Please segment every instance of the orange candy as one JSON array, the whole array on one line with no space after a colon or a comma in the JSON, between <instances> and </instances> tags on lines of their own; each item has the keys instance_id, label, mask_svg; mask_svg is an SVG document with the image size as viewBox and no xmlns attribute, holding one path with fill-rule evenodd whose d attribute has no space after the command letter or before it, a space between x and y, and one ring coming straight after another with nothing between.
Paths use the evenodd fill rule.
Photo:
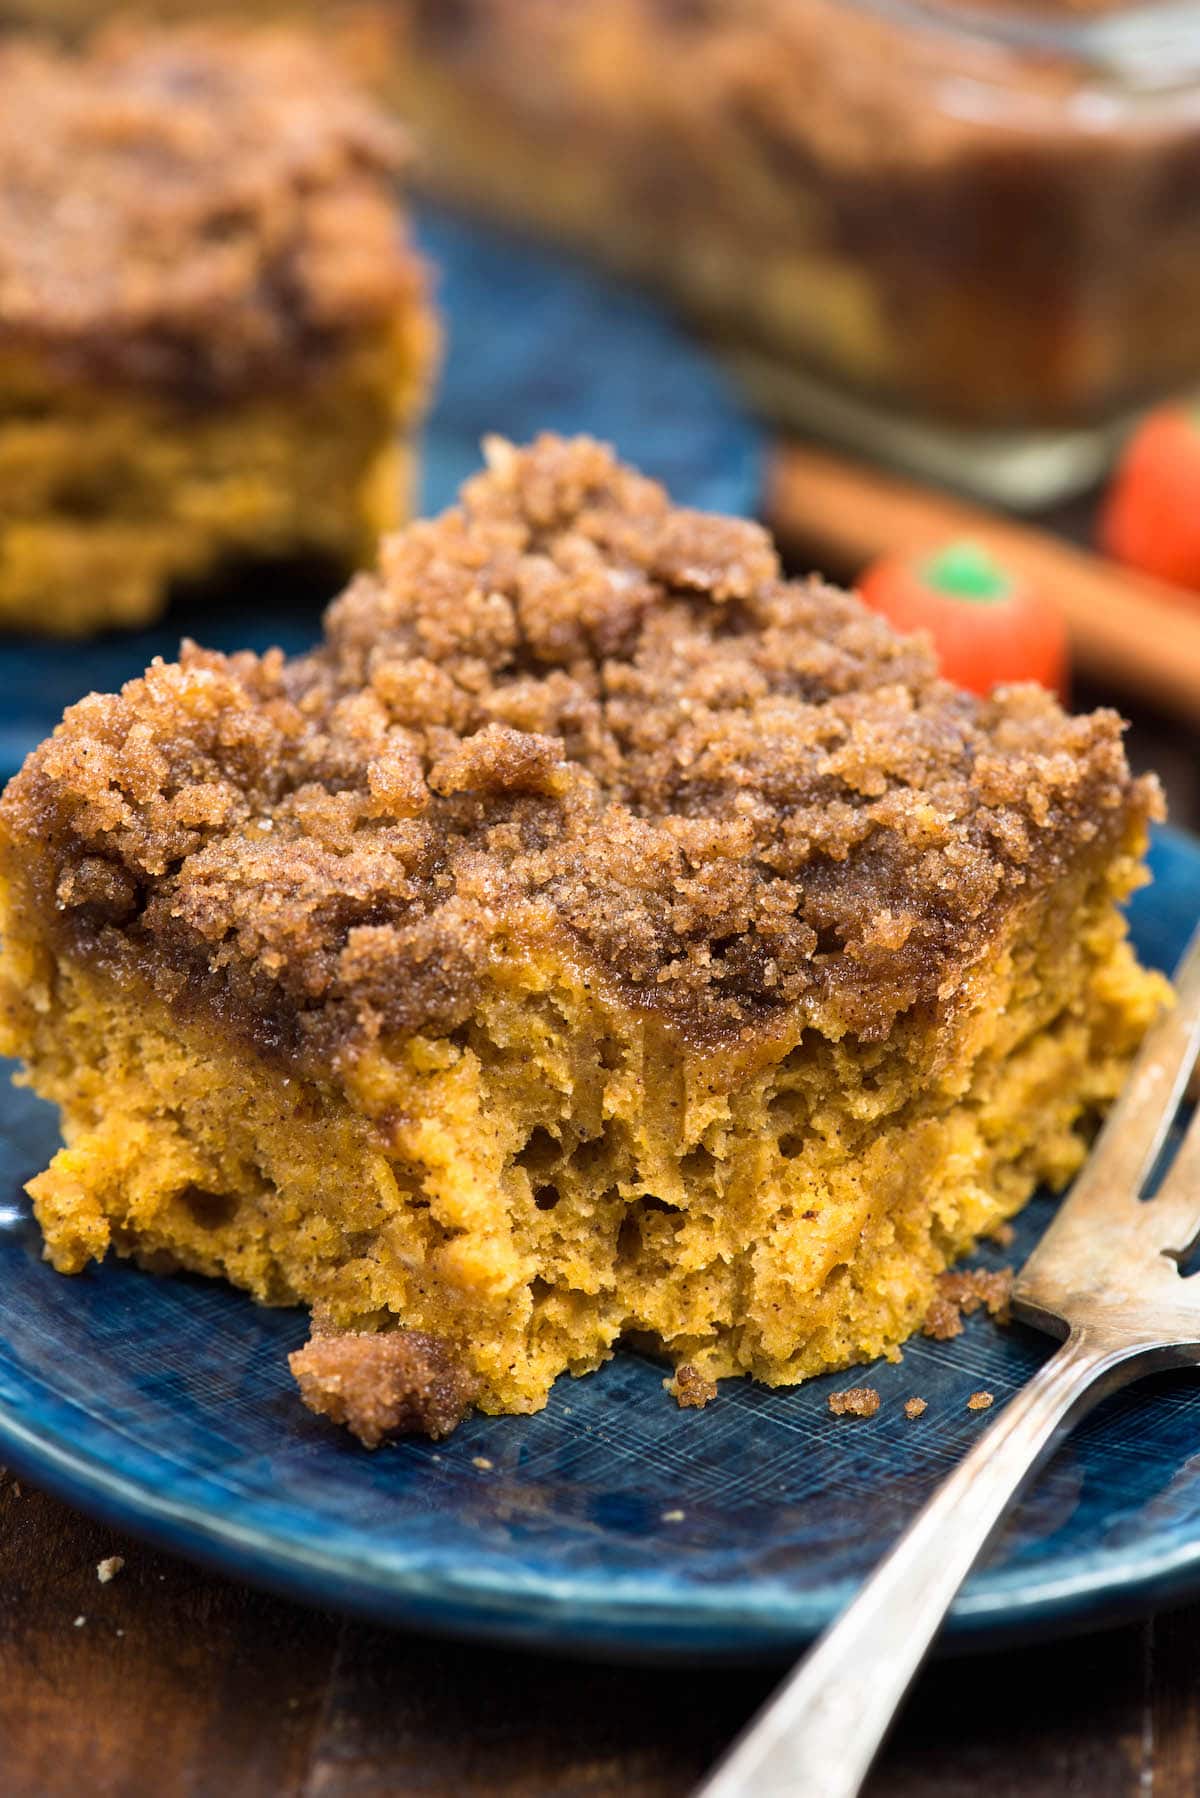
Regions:
<instances>
[{"instance_id":1,"label":"orange candy","mask_svg":"<svg viewBox=\"0 0 1200 1798\"><path fill-rule=\"evenodd\" d=\"M872 565L858 583L864 603L887 618L901 632L925 631L931 634L944 676L956 685L983 695L1000 683L1035 681L1066 698L1069 662L1066 626L1054 606L1004 569L976 544L956 543L926 558L886 557Z\"/></svg>"},{"instance_id":2,"label":"orange candy","mask_svg":"<svg viewBox=\"0 0 1200 1798\"><path fill-rule=\"evenodd\" d=\"M1178 586L1200 592L1200 414L1178 405L1151 412L1130 437L1118 464L1101 514L1100 533L1102 548L1116 560Z\"/></svg>"}]
</instances>

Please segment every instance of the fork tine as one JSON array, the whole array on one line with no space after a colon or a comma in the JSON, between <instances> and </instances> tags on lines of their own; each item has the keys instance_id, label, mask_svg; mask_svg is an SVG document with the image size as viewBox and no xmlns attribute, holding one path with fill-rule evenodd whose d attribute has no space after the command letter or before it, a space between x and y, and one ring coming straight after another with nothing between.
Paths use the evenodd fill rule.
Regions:
<instances>
[{"instance_id":1,"label":"fork tine","mask_svg":"<svg viewBox=\"0 0 1200 1798\"><path fill-rule=\"evenodd\" d=\"M1152 1235L1157 1248L1162 1252L1178 1256L1187 1254L1200 1232L1200 1106L1197 1106L1187 1132L1157 1195L1145 1208L1147 1233Z\"/></svg>"},{"instance_id":2,"label":"fork tine","mask_svg":"<svg viewBox=\"0 0 1200 1798\"><path fill-rule=\"evenodd\" d=\"M1198 927L1177 969L1175 1005L1161 1016L1148 1033L1121 1096L1114 1105L1083 1172L1076 1181L1068 1201L1073 1210L1106 1197L1136 1201L1166 1139L1200 1049L1200 931Z\"/></svg>"}]
</instances>

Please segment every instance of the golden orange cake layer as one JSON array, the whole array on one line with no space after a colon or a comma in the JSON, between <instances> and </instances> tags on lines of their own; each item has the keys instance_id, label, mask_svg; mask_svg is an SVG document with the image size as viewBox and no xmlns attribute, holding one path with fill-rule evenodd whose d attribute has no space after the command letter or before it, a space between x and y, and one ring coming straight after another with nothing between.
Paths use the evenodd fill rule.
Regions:
<instances>
[{"instance_id":1,"label":"golden orange cake layer","mask_svg":"<svg viewBox=\"0 0 1200 1798\"><path fill-rule=\"evenodd\" d=\"M50 1259L66 1273L114 1250L160 1272L182 1267L228 1278L265 1303L310 1306L315 1336L295 1365L308 1400L375 1441L400 1428L448 1429L472 1400L491 1412L537 1410L557 1376L596 1368L629 1335L660 1348L688 1402L737 1373L779 1385L895 1351L928 1311L939 1273L1046 1182L1066 1182L1164 990L1133 958L1118 904L1136 884L1157 787L1130 777L1114 713L1071 718L1042 689L1013 687L984 702L940 682L923 641L900 638L847 593L782 578L772 543L756 524L684 510L593 441L546 438L523 450L498 440L454 509L396 535L328 611L323 643L306 658L185 652L114 695L84 699L28 761L0 803L2 1045L61 1111L66 1145L31 1186Z\"/></svg>"},{"instance_id":2,"label":"golden orange cake layer","mask_svg":"<svg viewBox=\"0 0 1200 1798\"><path fill-rule=\"evenodd\" d=\"M0 625L70 634L152 618L175 581L203 579L226 562L316 556L348 573L372 553L378 535L406 515L414 435L430 378L435 340L424 275L397 212L396 181L406 157L397 129L337 71L319 45L291 34L227 28L159 32L115 31L75 56L10 41L0 47Z\"/></svg>"}]
</instances>

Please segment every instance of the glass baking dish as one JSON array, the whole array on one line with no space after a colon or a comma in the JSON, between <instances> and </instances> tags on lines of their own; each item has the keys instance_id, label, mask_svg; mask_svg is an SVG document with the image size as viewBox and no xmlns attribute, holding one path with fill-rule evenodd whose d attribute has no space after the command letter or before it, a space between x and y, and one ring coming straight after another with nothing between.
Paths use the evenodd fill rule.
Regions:
<instances>
[{"instance_id":1,"label":"glass baking dish","mask_svg":"<svg viewBox=\"0 0 1200 1798\"><path fill-rule=\"evenodd\" d=\"M1200 0L1133 6L1102 0L617 0L254 0L254 14L314 20L402 110L422 141L425 179L433 189L566 240L659 285L699 320L776 417L1017 504L1034 504L1094 479L1133 415L1157 399L1200 387ZM115 10L106 0L0 0L0 17L71 34ZM157 19L237 10L232 0L126 0L123 12Z\"/></svg>"},{"instance_id":2,"label":"glass baking dish","mask_svg":"<svg viewBox=\"0 0 1200 1798\"><path fill-rule=\"evenodd\" d=\"M776 413L1014 500L1035 501L1091 477L1131 411L1200 381L1200 6L935 5L903 0L453 0L392 0L396 78L406 110L424 132L429 180L463 199L549 229L657 281L710 326Z\"/></svg>"}]
</instances>

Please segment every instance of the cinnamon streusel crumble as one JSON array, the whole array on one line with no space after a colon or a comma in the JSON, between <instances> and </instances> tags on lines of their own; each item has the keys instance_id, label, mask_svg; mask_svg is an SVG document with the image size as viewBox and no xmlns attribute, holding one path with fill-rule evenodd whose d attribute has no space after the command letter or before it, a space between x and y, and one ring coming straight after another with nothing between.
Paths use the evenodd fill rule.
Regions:
<instances>
[{"instance_id":1,"label":"cinnamon streusel crumble","mask_svg":"<svg viewBox=\"0 0 1200 1798\"><path fill-rule=\"evenodd\" d=\"M487 1411L536 1410L559 1372L594 1369L626 1332L658 1342L692 1394L733 1373L782 1384L894 1350L926 1317L945 1266L1020 1206L1039 1180L1066 1181L1164 988L1134 962L1117 902L1134 886L1157 787L1129 775L1113 713L1071 719L1041 690L1012 687L983 702L941 683L922 641L900 639L848 594L784 578L757 525L688 512L593 441L544 438L525 450L497 440L455 509L384 541L379 564L331 605L321 647L300 659L184 650L179 663L73 707L0 801L3 1044L62 1110L67 1145L31 1186L51 1260L66 1272L109 1250L228 1277L266 1302L316 1306L319 1333L297 1370L309 1398L378 1434L421 1423L424 1388L473 1393ZM364 1396L368 1332L414 1333L377 1358L388 1394ZM352 1378L353 1405L328 1383Z\"/></svg>"}]
</instances>

